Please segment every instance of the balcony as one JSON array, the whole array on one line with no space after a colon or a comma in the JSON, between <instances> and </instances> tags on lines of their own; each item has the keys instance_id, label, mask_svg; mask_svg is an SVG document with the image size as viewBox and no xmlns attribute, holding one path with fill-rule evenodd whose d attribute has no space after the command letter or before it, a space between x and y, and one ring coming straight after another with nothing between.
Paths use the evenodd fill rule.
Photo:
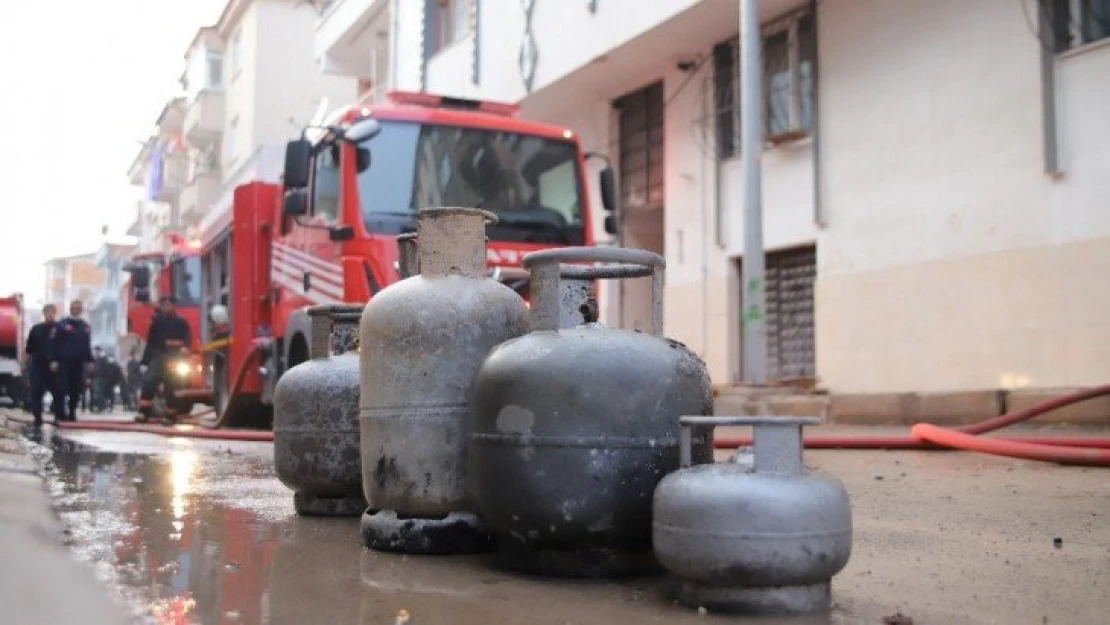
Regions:
<instances>
[{"instance_id":1,"label":"balcony","mask_svg":"<svg viewBox=\"0 0 1110 625\"><path fill-rule=\"evenodd\" d=\"M388 36L390 21L390 3L386 0L335 0L329 4L316 24L314 51L318 63L324 73L385 81L385 76L372 76L373 73L385 73L371 69L374 60L384 67L388 67Z\"/></svg>"},{"instance_id":2,"label":"balcony","mask_svg":"<svg viewBox=\"0 0 1110 625\"><path fill-rule=\"evenodd\" d=\"M182 220L187 224L196 225L208 214L212 205L220 196L220 183L218 171L196 175L192 181L181 190L180 203Z\"/></svg>"},{"instance_id":3,"label":"balcony","mask_svg":"<svg viewBox=\"0 0 1110 625\"><path fill-rule=\"evenodd\" d=\"M206 147L219 140L223 132L225 111L224 104L224 92L217 90L203 90L198 93L195 99L191 102L186 110L183 127L186 139L193 146L201 148Z\"/></svg>"}]
</instances>

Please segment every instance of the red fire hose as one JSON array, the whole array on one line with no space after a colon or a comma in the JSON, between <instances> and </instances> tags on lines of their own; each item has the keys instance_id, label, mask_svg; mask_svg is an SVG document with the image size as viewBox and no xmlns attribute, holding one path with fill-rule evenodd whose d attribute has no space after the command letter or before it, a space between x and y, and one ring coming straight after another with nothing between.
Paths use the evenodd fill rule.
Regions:
<instances>
[{"instance_id":1,"label":"red fire hose","mask_svg":"<svg viewBox=\"0 0 1110 625\"><path fill-rule=\"evenodd\" d=\"M927 437L919 431L906 435L869 436L837 435L806 436L803 441L807 449L889 449L924 450L952 448L982 451L1008 448L1022 450L1023 458L1056 461L1077 450L1110 449L1110 437L1070 437L1032 436L991 438L974 436L999 429L1081 401L1110 394L1110 385L1102 385L1043 401L1025 409L950 430L926 424ZM749 437L719 437L714 440L715 448L730 449L750 445L753 440ZM968 440L988 442L975 449L963 446ZM1046 453L1040 458L1035 457L1046 449L1057 451L1064 450L1063 454ZM944 436L945 431L964 436Z\"/></svg>"},{"instance_id":2,"label":"red fire hose","mask_svg":"<svg viewBox=\"0 0 1110 625\"><path fill-rule=\"evenodd\" d=\"M120 431L147 433L175 437L245 441L273 441L273 431L249 430L214 430L196 426L168 426L160 425L104 421L93 421L64 422L59 426L63 429L70 430Z\"/></svg>"},{"instance_id":3,"label":"red fire hose","mask_svg":"<svg viewBox=\"0 0 1110 625\"><path fill-rule=\"evenodd\" d=\"M1024 442L979 436L923 423L912 426L911 435L919 439L958 449L1024 459L1056 462L1062 464L1097 466L1110 466L1110 449L1099 449L1057 446Z\"/></svg>"}]
</instances>

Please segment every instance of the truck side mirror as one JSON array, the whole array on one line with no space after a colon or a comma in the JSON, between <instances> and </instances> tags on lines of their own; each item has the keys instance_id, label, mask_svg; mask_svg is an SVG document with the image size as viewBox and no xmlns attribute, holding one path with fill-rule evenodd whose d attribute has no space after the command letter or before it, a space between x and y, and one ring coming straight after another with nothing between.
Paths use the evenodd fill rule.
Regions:
<instances>
[{"instance_id":1,"label":"truck side mirror","mask_svg":"<svg viewBox=\"0 0 1110 625\"><path fill-rule=\"evenodd\" d=\"M293 189L286 192L283 201L283 215L293 217L308 215L308 195L307 190L303 189Z\"/></svg>"},{"instance_id":2,"label":"truck side mirror","mask_svg":"<svg viewBox=\"0 0 1110 625\"><path fill-rule=\"evenodd\" d=\"M309 141L303 138L288 142L286 147L283 182L287 189L302 189L308 187L311 165L312 146Z\"/></svg>"},{"instance_id":3,"label":"truck side mirror","mask_svg":"<svg viewBox=\"0 0 1110 625\"><path fill-rule=\"evenodd\" d=\"M329 239L334 242L340 242L349 240L354 237L354 229L349 225L343 225L329 228Z\"/></svg>"},{"instance_id":4,"label":"truck side mirror","mask_svg":"<svg viewBox=\"0 0 1110 625\"><path fill-rule=\"evenodd\" d=\"M610 166L607 166L599 172L599 187L603 208L608 213L605 217L604 226L606 233L613 235L617 234L619 229L618 219L616 213L617 208L616 201L616 193L614 177L614 172Z\"/></svg>"},{"instance_id":5,"label":"truck side mirror","mask_svg":"<svg viewBox=\"0 0 1110 625\"><path fill-rule=\"evenodd\" d=\"M356 169L357 173L362 173L370 167L371 163L371 154L369 148L357 147L355 148L356 154Z\"/></svg>"},{"instance_id":6,"label":"truck side mirror","mask_svg":"<svg viewBox=\"0 0 1110 625\"><path fill-rule=\"evenodd\" d=\"M602 203L605 210L611 212L616 210L614 173L611 167L607 166L599 172L599 185Z\"/></svg>"},{"instance_id":7,"label":"truck side mirror","mask_svg":"<svg viewBox=\"0 0 1110 625\"><path fill-rule=\"evenodd\" d=\"M133 289L147 289L150 285L150 275L148 267L138 264L129 264L123 269L131 274L131 285Z\"/></svg>"}]
</instances>

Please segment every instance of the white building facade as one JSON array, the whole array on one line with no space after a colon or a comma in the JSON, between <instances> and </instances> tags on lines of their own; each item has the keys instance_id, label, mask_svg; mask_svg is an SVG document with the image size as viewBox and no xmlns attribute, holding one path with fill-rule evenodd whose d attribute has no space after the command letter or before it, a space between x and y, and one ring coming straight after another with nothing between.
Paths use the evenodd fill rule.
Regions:
<instances>
[{"instance_id":1,"label":"white building facade","mask_svg":"<svg viewBox=\"0 0 1110 625\"><path fill-rule=\"evenodd\" d=\"M780 380L804 379L838 394L923 393L1086 386L1110 380L1110 355L1100 346L1110 339L1110 115L1110 2L979 0L762 0L766 147L761 154L770 374ZM740 25L738 0L334 0L316 25L316 58L324 69L395 88L522 103L524 116L567 126L579 134L585 149L609 155L618 174L621 205L620 244L658 251L666 256L666 332L703 355L718 386L742 383L740 268L743 240L736 40ZM644 284L602 291L608 322L644 327L649 309ZM595 232L604 232L594 188Z\"/></svg>"}]
</instances>

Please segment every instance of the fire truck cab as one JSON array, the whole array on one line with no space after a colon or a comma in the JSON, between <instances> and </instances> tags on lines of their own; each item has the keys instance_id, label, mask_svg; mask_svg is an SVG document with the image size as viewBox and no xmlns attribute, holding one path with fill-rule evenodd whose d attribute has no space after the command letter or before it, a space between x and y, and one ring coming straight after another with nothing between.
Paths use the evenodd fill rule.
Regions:
<instances>
[{"instance_id":1,"label":"fire truck cab","mask_svg":"<svg viewBox=\"0 0 1110 625\"><path fill-rule=\"evenodd\" d=\"M281 373L307 359L311 333L307 309L316 305L364 303L398 278L396 235L416 230L417 212L424 207L453 206L479 207L497 214L498 222L488 228L488 263L493 276L527 296L527 274L520 265L524 253L551 247L591 245L593 241L583 153L575 133L565 128L518 119L516 105L447 98L424 93L392 92L383 102L355 104L309 126L302 137L287 144L282 186L255 182L238 187L228 214L209 216L202 225L203 331L218 415L223 423L268 427L273 389ZM610 210L614 194L612 171L606 166L600 180L603 203Z\"/></svg>"}]
</instances>

